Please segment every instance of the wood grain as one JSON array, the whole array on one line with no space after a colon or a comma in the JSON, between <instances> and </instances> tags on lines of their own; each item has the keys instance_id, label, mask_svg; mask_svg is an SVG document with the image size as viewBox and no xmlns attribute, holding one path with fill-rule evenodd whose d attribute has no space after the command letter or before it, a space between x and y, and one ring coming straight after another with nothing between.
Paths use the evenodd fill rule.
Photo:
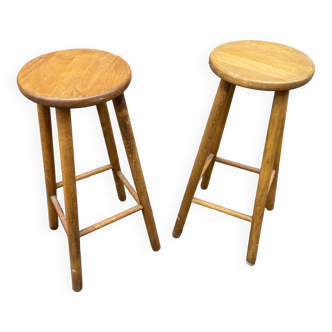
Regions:
<instances>
[{"instance_id":1,"label":"wood grain","mask_svg":"<svg viewBox=\"0 0 332 332\"><path fill-rule=\"evenodd\" d=\"M216 75L225 80L233 84L248 88L261 90L276 91L288 90L297 88L309 82L314 74L315 67L311 59L305 54L291 47L276 43L260 41L246 40L226 43L215 48L211 53L209 62L211 68Z\"/></svg>"},{"instance_id":2,"label":"wood grain","mask_svg":"<svg viewBox=\"0 0 332 332\"><path fill-rule=\"evenodd\" d=\"M136 193L137 193L140 203L143 207L142 213L146 230L147 231L151 247L154 252L159 252L161 249L161 243L156 220L153 209L149 191L146 182L141 159L131 118L125 95L126 94L121 94L121 95L112 100L113 105L120 133L127 158Z\"/></svg>"},{"instance_id":3,"label":"wood grain","mask_svg":"<svg viewBox=\"0 0 332 332\"><path fill-rule=\"evenodd\" d=\"M37 104L38 116L42 150L44 169L48 210L49 221L49 225L52 230L56 230L58 227L58 216L56 211L51 201L51 196L56 196L56 178L55 169L54 154L52 133L52 129L50 108Z\"/></svg>"},{"instance_id":4,"label":"wood grain","mask_svg":"<svg viewBox=\"0 0 332 332\"><path fill-rule=\"evenodd\" d=\"M212 139L215 134L223 110L227 101L227 97L232 88L231 84L221 79L215 96L213 102L211 109L203 134L194 162L189 178L181 203L173 228L172 235L175 240L179 240L182 236L184 231L192 204L192 199L194 198L203 169L208 155L210 151Z\"/></svg>"},{"instance_id":5,"label":"wood grain","mask_svg":"<svg viewBox=\"0 0 332 332\"><path fill-rule=\"evenodd\" d=\"M109 161L112 166L112 172L115 186L119 201L123 204L127 199L127 194L124 185L117 174L118 171L121 171L121 168L119 156L112 125L110 114L108 108L107 103L97 104L97 111L101 129L103 135Z\"/></svg>"},{"instance_id":6,"label":"wood grain","mask_svg":"<svg viewBox=\"0 0 332 332\"><path fill-rule=\"evenodd\" d=\"M72 121L70 109L60 108L56 108L55 111L60 159L62 180L63 180L63 195L66 219L67 233L70 268L72 288L75 292L80 293L83 288L83 279L80 234L80 224L78 206L77 184L75 179L76 173Z\"/></svg>"},{"instance_id":7,"label":"wood grain","mask_svg":"<svg viewBox=\"0 0 332 332\"><path fill-rule=\"evenodd\" d=\"M278 158L281 156L276 156L278 145L280 135L285 117L285 111L288 105L290 90L285 91L277 91L274 93L270 115L269 122L267 129L260 171L258 179L252 216L252 222L250 226L249 236L247 250L246 260L248 265L255 266L257 262L260 244L260 239L262 234L264 221L265 210L267 199L271 184L271 175L274 163L276 157Z\"/></svg>"},{"instance_id":8,"label":"wood grain","mask_svg":"<svg viewBox=\"0 0 332 332\"><path fill-rule=\"evenodd\" d=\"M120 57L108 52L90 49L70 49L50 53L37 57L26 64L20 71L17 78L18 87L25 97L37 103L46 106L65 108L73 108L90 106L105 102L121 94L129 85L131 78L131 71L129 65Z\"/></svg>"}]
</instances>

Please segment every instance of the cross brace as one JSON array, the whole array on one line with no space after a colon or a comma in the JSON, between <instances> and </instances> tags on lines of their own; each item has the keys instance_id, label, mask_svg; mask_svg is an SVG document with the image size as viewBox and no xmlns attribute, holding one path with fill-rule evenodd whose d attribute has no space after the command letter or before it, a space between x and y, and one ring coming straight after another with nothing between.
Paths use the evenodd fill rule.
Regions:
<instances>
[{"instance_id":1,"label":"cross brace","mask_svg":"<svg viewBox=\"0 0 332 332\"><path fill-rule=\"evenodd\" d=\"M118 171L117 174L129 192L138 204L135 206L117 214L92 225L81 230L80 231L80 237L81 237L103 227L143 209L143 207L140 203L137 193L122 173L121 171ZM50 198L56 211L65 230L68 236L66 217L56 196L51 196ZM80 180L85 178L102 172L111 169L112 167L111 165L107 165L85 173L76 176L76 181ZM63 187L62 181L57 184L57 188Z\"/></svg>"},{"instance_id":2,"label":"cross brace","mask_svg":"<svg viewBox=\"0 0 332 332\"><path fill-rule=\"evenodd\" d=\"M103 166L90 171L89 172L83 173L75 177L76 181L78 181L96 174L98 174L105 171L109 170L113 168L111 164L110 164ZM57 189L63 187L63 181L61 181L56 183L56 187Z\"/></svg>"},{"instance_id":3,"label":"cross brace","mask_svg":"<svg viewBox=\"0 0 332 332\"><path fill-rule=\"evenodd\" d=\"M207 207L233 216L247 221L252 222L252 216L247 215L215 204L199 199L194 197L191 202L193 203ZM222 163L231 166L235 167L256 173L260 174L260 169L242 164L225 159L220 158L215 156L211 153L210 153L207 158L204 165L200 178L202 178L209 165L214 158L216 162ZM268 191L269 191L275 175L275 170L272 170Z\"/></svg>"}]
</instances>

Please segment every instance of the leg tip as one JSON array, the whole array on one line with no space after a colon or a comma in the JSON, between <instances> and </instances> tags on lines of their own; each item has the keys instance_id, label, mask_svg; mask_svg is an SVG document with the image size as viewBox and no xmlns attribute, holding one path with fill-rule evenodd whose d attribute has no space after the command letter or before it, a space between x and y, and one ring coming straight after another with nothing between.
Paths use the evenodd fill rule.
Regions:
<instances>
[{"instance_id":1,"label":"leg tip","mask_svg":"<svg viewBox=\"0 0 332 332\"><path fill-rule=\"evenodd\" d=\"M118 197L121 202L127 201L126 200L126 195L125 191L121 192L118 191Z\"/></svg>"},{"instance_id":2,"label":"leg tip","mask_svg":"<svg viewBox=\"0 0 332 332\"><path fill-rule=\"evenodd\" d=\"M208 188L209 182L207 182L207 183L202 181L201 185L201 189L204 190L206 190Z\"/></svg>"},{"instance_id":3,"label":"leg tip","mask_svg":"<svg viewBox=\"0 0 332 332\"><path fill-rule=\"evenodd\" d=\"M158 246L152 246L152 248L154 252L158 252L161 248L160 244L156 245Z\"/></svg>"},{"instance_id":4,"label":"leg tip","mask_svg":"<svg viewBox=\"0 0 332 332\"><path fill-rule=\"evenodd\" d=\"M249 266L254 266L256 264L254 263L249 263L246 259L246 264Z\"/></svg>"},{"instance_id":5,"label":"leg tip","mask_svg":"<svg viewBox=\"0 0 332 332\"><path fill-rule=\"evenodd\" d=\"M59 225L58 215L56 211L54 209L54 214L53 211L51 215L50 211L48 217L49 225L50 229L53 230L57 230Z\"/></svg>"},{"instance_id":6,"label":"leg tip","mask_svg":"<svg viewBox=\"0 0 332 332\"><path fill-rule=\"evenodd\" d=\"M81 291L83 287L82 274L81 267L77 268L77 270L73 269L73 268L71 269L72 283L72 287L73 291L78 292L80 292Z\"/></svg>"},{"instance_id":7,"label":"leg tip","mask_svg":"<svg viewBox=\"0 0 332 332\"><path fill-rule=\"evenodd\" d=\"M181 235L183 230L183 226L182 228L179 228L177 225L178 222L180 222L180 218L178 217L177 217L176 223L173 230L172 235L175 238L179 238Z\"/></svg>"},{"instance_id":8,"label":"leg tip","mask_svg":"<svg viewBox=\"0 0 332 332\"><path fill-rule=\"evenodd\" d=\"M176 233L173 229L172 236L174 240L180 240L182 236L182 234L179 235L177 234Z\"/></svg>"},{"instance_id":9,"label":"leg tip","mask_svg":"<svg viewBox=\"0 0 332 332\"><path fill-rule=\"evenodd\" d=\"M80 292L82 290L82 286L80 287L73 287L73 291L78 292Z\"/></svg>"},{"instance_id":10,"label":"leg tip","mask_svg":"<svg viewBox=\"0 0 332 332\"><path fill-rule=\"evenodd\" d=\"M274 205L270 206L266 206L266 208L268 211L272 211L274 209Z\"/></svg>"}]
</instances>

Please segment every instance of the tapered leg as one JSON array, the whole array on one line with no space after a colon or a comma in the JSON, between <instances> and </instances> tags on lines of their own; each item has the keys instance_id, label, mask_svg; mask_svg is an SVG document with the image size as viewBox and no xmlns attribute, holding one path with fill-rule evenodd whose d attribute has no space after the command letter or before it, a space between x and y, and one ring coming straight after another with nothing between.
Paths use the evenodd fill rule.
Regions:
<instances>
[{"instance_id":1,"label":"tapered leg","mask_svg":"<svg viewBox=\"0 0 332 332\"><path fill-rule=\"evenodd\" d=\"M219 124L226 101L231 89L231 84L221 79L218 89L203 136L195 161L187 187L173 231L173 237L177 238L181 235L192 201L195 192L200 179L200 176L204 166L206 159L211 147L213 137L214 137L217 126Z\"/></svg>"},{"instance_id":2,"label":"tapered leg","mask_svg":"<svg viewBox=\"0 0 332 332\"><path fill-rule=\"evenodd\" d=\"M103 103L98 105L97 104L97 108L100 121L105 141L110 161L111 165L113 166L112 170L114 179L116 185L118 196L121 202L126 200L126 195L124 185L120 179L117 174L118 171L121 171L118 156L115 142L112 128L108 111L107 104Z\"/></svg>"},{"instance_id":3,"label":"tapered leg","mask_svg":"<svg viewBox=\"0 0 332 332\"><path fill-rule=\"evenodd\" d=\"M210 151L210 153L214 154L214 158L213 159L209 165L203 176L201 184L201 189L205 190L206 188L207 190L210 180L211 176L215 162L215 158L217 155L224 130L228 115L231 104L233 98L234 92L236 86L232 84L232 85L229 92L226 103L222 112L221 118L216 130L212 143Z\"/></svg>"},{"instance_id":4,"label":"tapered leg","mask_svg":"<svg viewBox=\"0 0 332 332\"><path fill-rule=\"evenodd\" d=\"M52 130L50 108L48 107L37 104L37 105L40 133L42 149L43 158L46 189L48 210L49 220L49 225L52 230L56 230L58 227L58 216L56 211L50 199L51 196L56 196L56 183L55 168L54 155L52 134Z\"/></svg>"},{"instance_id":5,"label":"tapered leg","mask_svg":"<svg viewBox=\"0 0 332 332\"><path fill-rule=\"evenodd\" d=\"M139 158L135 141L127 108L126 102L123 93L113 100L115 111L119 125L123 141L128 159L137 192L140 202L143 207L143 215L150 240L153 251L158 251L160 248L160 244L156 227L144 179Z\"/></svg>"},{"instance_id":6,"label":"tapered leg","mask_svg":"<svg viewBox=\"0 0 332 332\"><path fill-rule=\"evenodd\" d=\"M269 124L260 173L256 195L251 227L250 234L247 256L247 261L249 265L255 265L257 254L260 235L263 217L268 193L270 179L272 172L278 145L280 135L287 104L289 91L277 91L275 93Z\"/></svg>"},{"instance_id":7,"label":"tapered leg","mask_svg":"<svg viewBox=\"0 0 332 332\"><path fill-rule=\"evenodd\" d=\"M275 198L277 185L279 169L279 166L281 154L282 145L284 129L286 117L288 98L288 94L287 97L285 108L285 112L282 123L281 131L279 137L278 146L274 163L273 169L275 170L275 174L268 195L266 205L266 209L269 210L273 210L275 202Z\"/></svg>"},{"instance_id":8,"label":"tapered leg","mask_svg":"<svg viewBox=\"0 0 332 332\"><path fill-rule=\"evenodd\" d=\"M69 247L72 279L72 286L73 290L79 292L82 288L82 274L81 265L80 242L77 200L76 189L75 170L74 159L73 144L71 120L71 116L70 109L63 109L57 108L56 110L59 140L64 192L65 207L67 226L67 231Z\"/></svg>"}]
</instances>

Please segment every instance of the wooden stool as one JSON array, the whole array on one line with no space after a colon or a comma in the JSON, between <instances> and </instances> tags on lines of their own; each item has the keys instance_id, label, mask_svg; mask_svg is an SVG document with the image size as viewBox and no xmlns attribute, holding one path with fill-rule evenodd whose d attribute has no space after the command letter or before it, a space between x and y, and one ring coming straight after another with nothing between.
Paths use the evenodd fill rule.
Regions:
<instances>
[{"instance_id":1,"label":"wooden stool","mask_svg":"<svg viewBox=\"0 0 332 332\"><path fill-rule=\"evenodd\" d=\"M58 215L68 236L73 290L79 292L82 288L82 279L80 245L80 237L136 212L142 210L152 249L156 251L160 250L160 245L133 133L125 100L123 93L129 85L131 78L131 71L129 65L120 57L107 52L88 49L74 49L49 53L34 59L25 65L20 71L17 79L19 88L23 95L37 104L43 157L50 228L54 230L58 228ZM76 185L77 181L112 168L114 180L120 201L126 201L125 186L137 203L136 206L84 229L79 230ZM96 105L110 161L110 164L79 175L75 177L75 171L70 108L86 107ZM121 171L106 101L113 100L114 107L137 193L124 176ZM63 181L56 183L50 108L55 106L57 121ZM64 190L65 210L65 216L56 196L56 190L63 186Z\"/></svg>"},{"instance_id":2,"label":"wooden stool","mask_svg":"<svg viewBox=\"0 0 332 332\"><path fill-rule=\"evenodd\" d=\"M314 64L308 56L293 48L275 43L259 41L240 41L223 44L213 50L210 56L209 63L212 70L221 80L200 146L173 231L173 235L176 239L181 235L191 204L195 203L251 222L251 228L246 262L250 265L254 265L256 260L260 234L265 207L269 210L273 210L274 206L283 134L289 91L308 83L314 74ZM271 91L275 91L262 162L260 169L244 165L217 157L217 154L233 96L236 85L252 89ZM194 197L197 186L202 177L201 189L207 189L215 162L222 163L260 174L252 216L228 209L224 207L204 201Z\"/></svg>"}]
</instances>

